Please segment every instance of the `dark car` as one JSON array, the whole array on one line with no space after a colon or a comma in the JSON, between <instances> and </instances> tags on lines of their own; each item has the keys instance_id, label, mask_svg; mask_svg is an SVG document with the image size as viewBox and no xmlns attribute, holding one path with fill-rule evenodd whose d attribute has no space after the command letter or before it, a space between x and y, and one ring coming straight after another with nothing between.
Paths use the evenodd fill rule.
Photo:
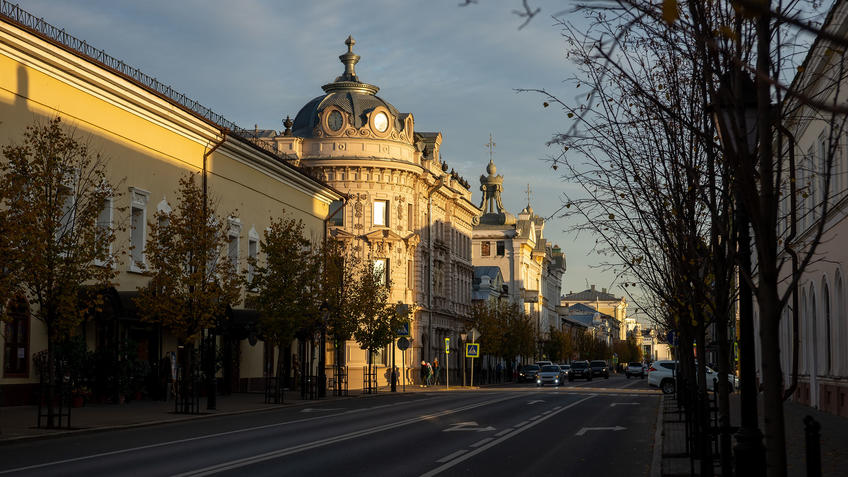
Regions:
<instances>
[{"instance_id":1,"label":"dark car","mask_svg":"<svg viewBox=\"0 0 848 477\"><path fill-rule=\"evenodd\" d=\"M582 360L584 361L573 361L571 364L571 368L568 377L568 379L570 382L577 378L584 379L591 381L592 379L592 372L588 361Z\"/></svg>"},{"instance_id":2,"label":"dark car","mask_svg":"<svg viewBox=\"0 0 848 477\"><path fill-rule=\"evenodd\" d=\"M606 362L602 360L593 360L590 364L592 376L602 376L608 379L609 377L609 369Z\"/></svg>"},{"instance_id":3,"label":"dark car","mask_svg":"<svg viewBox=\"0 0 848 477\"><path fill-rule=\"evenodd\" d=\"M525 365L520 368L518 375L518 382L524 382L528 381L535 382L540 368L538 365Z\"/></svg>"}]
</instances>

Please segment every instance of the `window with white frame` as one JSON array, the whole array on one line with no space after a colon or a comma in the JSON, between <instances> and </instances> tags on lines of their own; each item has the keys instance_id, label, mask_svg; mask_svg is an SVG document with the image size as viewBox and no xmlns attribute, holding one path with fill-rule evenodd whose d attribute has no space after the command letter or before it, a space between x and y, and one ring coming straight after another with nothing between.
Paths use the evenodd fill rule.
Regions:
<instances>
[{"instance_id":1,"label":"window with white frame","mask_svg":"<svg viewBox=\"0 0 848 477\"><path fill-rule=\"evenodd\" d=\"M259 238L255 228L252 227L248 233L248 255L249 259L248 264L248 269L247 280L249 284L253 283L255 272L255 262L258 256Z\"/></svg>"},{"instance_id":2,"label":"window with white frame","mask_svg":"<svg viewBox=\"0 0 848 477\"><path fill-rule=\"evenodd\" d=\"M239 239L241 228L241 223L237 219L229 218L228 249L228 258L232 266L236 271L238 270L239 254Z\"/></svg>"},{"instance_id":3,"label":"window with white frame","mask_svg":"<svg viewBox=\"0 0 848 477\"><path fill-rule=\"evenodd\" d=\"M373 206L373 225L377 226L381 226L388 227L389 225L388 215L389 211L388 201L384 200L375 200Z\"/></svg>"},{"instance_id":4,"label":"window with white frame","mask_svg":"<svg viewBox=\"0 0 848 477\"><path fill-rule=\"evenodd\" d=\"M104 243L105 237L111 232L113 217L113 202L111 198L106 198L97 219L95 235L95 247L101 248L97 252L98 256L111 254L111 243ZM98 259L94 262L98 265L104 265L105 261Z\"/></svg>"},{"instance_id":5,"label":"window with white frame","mask_svg":"<svg viewBox=\"0 0 848 477\"><path fill-rule=\"evenodd\" d=\"M130 189L130 199L131 203L130 212L130 224L131 228L130 233L131 250L130 257L130 271L141 272L146 268L146 264L144 256L144 252L146 236L146 212L149 192L132 187Z\"/></svg>"}]
</instances>

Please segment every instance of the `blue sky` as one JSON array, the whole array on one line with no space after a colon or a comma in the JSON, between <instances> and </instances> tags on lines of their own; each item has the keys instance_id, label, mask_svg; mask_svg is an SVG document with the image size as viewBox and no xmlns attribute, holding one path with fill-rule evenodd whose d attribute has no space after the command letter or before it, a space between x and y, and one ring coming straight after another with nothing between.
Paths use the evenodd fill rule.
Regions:
<instances>
[{"instance_id":1,"label":"blue sky","mask_svg":"<svg viewBox=\"0 0 848 477\"><path fill-rule=\"evenodd\" d=\"M484 0L463 8L458 0L320 0L316 1L224 0L69 1L31 0L21 2L21 7L171 86L241 126L280 129L283 117L293 116L310 99L323 93L320 86L333 80L344 69L337 57L345 51L344 40L350 33L357 41L354 51L362 57L356 69L361 80L381 87L379 96L415 116L417 130L443 133L442 157L471 183L475 203L480 204L479 179L488 161L487 143L491 132L496 143L494 158L499 173L505 176L504 205L515 214L525 206L527 183L532 189L531 204L537 213L547 218L561 206L560 193L577 191L541 160L551 153L545 143L552 135L568 127L563 111L542 107L543 98L531 93L516 93L515 88L544 88L570 101L577 94L565 80L574 73L565 56L565 43L551 16L573 6L568 0L529 0L542 11L522 30L517 29L522 21L511 12L522 5L520 0ZM564 249L569 267L563 279L563 292L584 290L592 283L622 295L611 274L591 268L600 259L589 253L595 237L587 235L574 236L563 231L570 225L559 219L548 221L544 236Z\"/></svg>"}]
</instances>

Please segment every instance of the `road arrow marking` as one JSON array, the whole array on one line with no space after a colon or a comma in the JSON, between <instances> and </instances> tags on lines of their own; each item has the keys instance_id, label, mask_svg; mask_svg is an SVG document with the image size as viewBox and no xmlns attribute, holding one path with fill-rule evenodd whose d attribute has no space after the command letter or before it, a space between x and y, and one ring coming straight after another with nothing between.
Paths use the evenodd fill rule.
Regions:
<instances>
[{"instance_id":1,"label":"road arrow marking","mask_svg":"<svg viewBox=\"0 0 848 477\"><path fill-rule=\"evenodd\" d=\"M574 436L581 436L585 434L589 431L608 431L606 430L617 431L626 430L626 427L618 426L613 427L585 427L580 429Z\"/></svg>"},{"instance_id":2,"label":"road arrow marking","mask_svg":"<svg viewBox=\"0 0 848 477\"><path fill-rule=\"evenodd\" d=\"M444 429L443 432L467 431L480 432L494 431L496 429L490 426L486 427L479 427L478 423L474 421L470 421L466 422L462 422L453 424L453 426L447 429Z\"/></svg>"},{"instance_id":3,"label":"road arrow marking","mask_svg":"<svg viewBox=\"0 0 848 477\"><path fill-rule=\"evenodd\" d=\"M542 403L546 401L542 400L533 400L526 403L529 405L537 404L538 403Z\"/></svg>"},{"instance_id":4,"label":"road arrow marking","mask_svg":"<svg viewBox=\"0 0 848 477\"><path fill-rule=\"evenodd\" d=\"M623 405L638 405L641 403L635 402L615 402L617 403L612 403L611 402L610 407L614 407L618 405L618 406Z\"/></svg>"},{"instance_id":5,"label":"road arrow marking","mask_svg":"<svg viewBox=\"0 0 848 477\"><path fill-rule=\"evenodd\" d=\"M323 412L338 411L342 411L345 409L339 408L305 408L300 411L302 413Z\"/></svg>"}]
</instances>

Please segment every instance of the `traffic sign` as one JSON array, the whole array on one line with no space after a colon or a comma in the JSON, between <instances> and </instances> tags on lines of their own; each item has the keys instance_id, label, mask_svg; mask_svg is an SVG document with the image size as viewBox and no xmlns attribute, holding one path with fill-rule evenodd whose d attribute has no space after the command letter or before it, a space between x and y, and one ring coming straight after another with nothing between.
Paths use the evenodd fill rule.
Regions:
<instances>
[{"instance_id":1,"label":"traffic sign","mask_svg":"<svg viewBox=\"0 0 848 477\"><path fill-rule=\"evenodd\" d=\"M397 341L397 347L402 351L404 351L409 348L410 343L408 339L405 337L400 337Z\"/></svg>"},{"instance_id":2,"label":"traffic sign","mask_svg":"<svg viewBox=\"0 0 848 477\"><path fill-rule=\"evenodd\" d=\"M480 350L479 343L466 343L466 358L479 358Z\"/></svg>"},{"instance_id":3,"label":"traffic sign","mask_svg":"<svg viewBox=\"0 0 848 477\"><path fill-rule=\"evenodd\" d=\"M410 327L409 322L404 322L406 323L401 324L400 328L397 331L397 335L400 337L406 337L410 336Z\"/></svg>"},{"instance_id":4,"label":"traffic sign","mask_svg":"<svg viewBox=\"0 0 848 477\"><path fill-rule=\"evenodd\" d=\"M445 353L448 354L450 353L450 338L446 337L445 339L444 337L445 343Z\"/></svg>"}]
</instances>

